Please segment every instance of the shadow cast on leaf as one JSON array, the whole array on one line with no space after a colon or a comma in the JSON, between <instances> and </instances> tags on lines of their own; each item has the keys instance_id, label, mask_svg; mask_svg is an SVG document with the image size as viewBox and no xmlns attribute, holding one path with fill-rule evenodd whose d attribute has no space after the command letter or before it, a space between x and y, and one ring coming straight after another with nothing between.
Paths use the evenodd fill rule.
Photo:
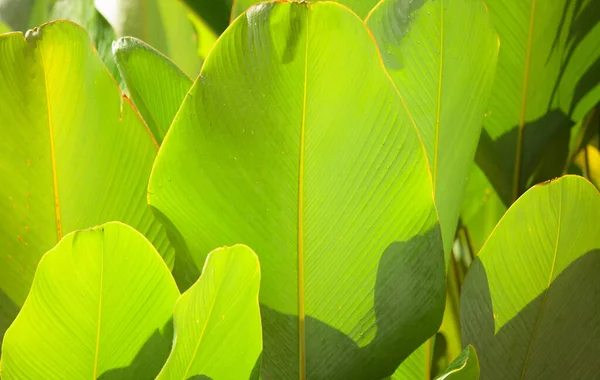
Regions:
<instances>
[{"instance_id":1,"label":"shadow cast on leaf","mask_svg":"<svg viewBox=\"0 0 600 380\"><path fill-rule=\"evenodd\" d=\"M98 377L99 380L154 379L158 374L165 363L170 353L173 340L173 321L171 318L165 325L162 331L156 330L145 343L135 357L130 365L126 367L112 369L105 372Z\"/></svg>"},{"instance_id":2,"label":"shadow cast on leaf","mask_svg":"<svg viewBox=\"0 0 600 380\"><path fill-rule=\"evenodd\" d=\"M482 379L500 379L504 380L521 379L592 379L600 377L600 344L600 275L600 250L596 249L585 254L570 264L552 283L549 289L541 293L508 322L495 331L494 312L485 268L479 259L474 262L469 273L471 286L463 288L463 299L461 303L461 321L463 346L473 344L479 355Z\"/></svg>"},{"instance_id":3,"label":"shadow cast on leaf","mask_svg":"<svg viewBox=\"0 0 600 380\"><path fill-rule=\"evenodd\" d=\"M444 265L439 226L406 242L394 242L385 250L379 262L374 293L375 324L367 329L376 329L375 338L362 348L350 337L333 327L308 315L305 319L306 353L306 365L307 379L335 379L356 380L380 379L392 374L401 362L415 349L436 332L440 324L444 306ZM288 377L290 368L298 369L298 316L281 313L265 305L261 305L264 342L262 377L275 379Z\"/></svg>"}]
</instances>

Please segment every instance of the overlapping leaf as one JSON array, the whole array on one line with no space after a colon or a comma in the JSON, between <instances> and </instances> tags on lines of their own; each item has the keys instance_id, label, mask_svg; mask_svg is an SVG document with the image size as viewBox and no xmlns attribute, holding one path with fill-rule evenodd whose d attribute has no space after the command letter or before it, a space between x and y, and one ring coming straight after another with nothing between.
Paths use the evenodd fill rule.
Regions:
<instances>
[{"instance_id":1,"label":"overlapping leaf","mask_svg":"<svg viewBox=\"0 0 600 380\"><path fill-rule=\"evenodd\" d=\"M200 71L201 60L197 53L197 42L196 32L192 23L188 16L186 7L180 1L164 0L98 0L94 3L115 29L118 36L131 36L141 39L172 59L187 75L194 76Z\"/></svg>"},{"instance_id":2,"label":"overlapping leaf","mask_svg":"<svg viewBox=\"0 0 600 380\"><path fill-rule=\"evenodd\" d=\"M161 257L142 235L128 226L114 222L88 230L72 233L64 237L55 248L48 252L41 260L29 295L20 313L5 335L2 350L2 376L7 379L79 379L83 378L140 379L154 379L168 354L172 339L171 313L179 294L177 287Z\"/></svg>"},{"instance_id":3,"label":"overlapping leaf","mask_svg":"<svg viewBox=\"0 0 600 380\"><path fill-rule=\"evenodd\" d=\"M131 98L160 145L169 127L187 92L192 84L192 80L188 77L172 62L156 50L143 42L132 37L125 37L118 40L113 46L114 57L121 75L129 91Z\"/></svg>"},{"instance_id":4,"label":"overlapping leaf","mask_svg":"<svg viewBox=\"0 0 600 380\"><path fill-rule=\"evenodd\" d=\"M403 358L434 333L440 322L444 298L444 269L440 234L433 204L431 182L423 150L413 124L385 72L375 44L361 20L339 4L268 3L251 8L226 31L207 60L202 74L187 96L163 144L150 181L149 200L163 215L166 222L180 232L177 263L193 262L191 279L195 277L210 247L241 242L253 246L260 257L262 270L261 301L264 337L263 374L275 378L319 377L352 379L391 374Z\"/></svg>"},{"instance_id":5,"label":"overlapping leaf","mask_svg":"<svg viewBox=\"0 0 600 380\"><path fill-rule=\"evenodd\" d=\"M436 203L441 225L445 251L449 252L453 241L467 176L474 157L486 103L491 89L498 51L498 41L482 2L478 0L421 0L417 1L385 0L372 10L366 22L377 41L387 69L398 91L420 132L432 171Z\"/></svg>"},{"instance_id":6,"label":"overlapping leaf","mask_svg":"<svg viewBox=\"0 0 600 380\"><path fill-rule=\"evenodd\" d=\"M471 343L476 347L480 358L482 379L595 378L600 371L600 367L596 359L600 353L597 342L600 337L597 321L599 306L600 282L597 274L600 269L600 195L593 185L581 177L568 176L531 188L509 209L497 226L471 267L465 281L461 303L461 323L463 330L463 343Z\"/></svg>"},{"instance_id":7,"label":"overlapping leaf","mask_svg":"<svg viewBox=\"0 0 600 380\"><path fill-rule=\"evenodd\" d=\"M498 69L484 124L484 130L477 154L477 162L487 175L505 204L509 205L530 185L562 174L569 154L569 136L575 132L570 128L582 118L600 99L600 88L597 84L600 77L600 46L597 42L600 38L600 2L592 0L520 1L486 0L486 4L501 41Z\"/></svg>"},{"instance_id":8,"label":"overlapping leaf","mask_svg":"<svg viewBox=\"0 0 600 380\"><path fill-rule=\"evenodd\" d=\"M260 365L259 356L262 350L261 321L258 299L258 294L260 283L260 269L257 256L247 246L237 245L215 250L209 254L199 280L178 299L174 314L175 336L173 349L165 365L157 379L193 378L204 376L213 379L249 379L254 370L258 372Z\"/></svg>"},{"instance_id":9,"label":"overlapping leaf","mask_svg":"<svg viewBox=\"0 0 600 380\"><path fill-rule=\"evenodd\" d=\"M374 7L378 4L378 0L335 0L335 2L339 3L349 8L354 12L361 18L366 18L369 12ZM233 20L252 6L261 2L263 2L259 0L234 0L231 9L231 20ZM308 0L308 2L323 1L321 0ZM187 0L190 1L195 1L193 0Z\"/></svg>"},{"instance_id":10,"label":"overlapping leaf","mask_svg":"<svg viewBox=\"0 0 600 380\"><path fill-rule=\"evenodd\" d=\"M146 188L157 147L145 125L127 99L121 97L119 89L106 70L83 29L69 22L55 22L30 32L25 38L19 32L0 36L0 171L3 182L0 188L0 239L4 248L0 257L0 307L3 311L3 328L10 322L27 296L39 258L67 233L113 220L126 222L145 234L171 264L172 252L164 230L154 218L146 203Z\"/></svg>"},{"instance_id":11,"label":"overlapping leaf","mask_svg":"<svg viewBox=\"0 0 600 380\"><path fill-rule=\"evenodd\" d=\"M436 380L479 380L479 367L477 354L473 346L469 345L461 353L448 367L440 376L436 377Z\"/></svg>"}]
</instances>

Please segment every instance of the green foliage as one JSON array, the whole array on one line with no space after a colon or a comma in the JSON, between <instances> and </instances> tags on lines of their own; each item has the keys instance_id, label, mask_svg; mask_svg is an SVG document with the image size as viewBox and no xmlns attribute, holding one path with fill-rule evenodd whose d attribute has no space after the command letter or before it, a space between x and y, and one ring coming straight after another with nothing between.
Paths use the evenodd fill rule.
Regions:
<instances>
[{"instance_id":1,"label":"green foliage","mask_svg":"<svg viewBox=\"0 0 600 380\"><path fill-rule=\"evenodd\" d=\"M471 267L465 281L461 306L461 324L463 328L463 341L477 347L481 363L482 376L486 379L586 378L599 370L599 363L594 359L600 354L597 343L600 338L596 328L599 308L597 291L600 287L597 274L600 266L600 195L593 185L581 177L567 176L560 179L533 187L515 202L500 221ZM569 353L563 351L564 347L572 347Z\"/></svg>"},{"instance_id":2,"label":"green foliage","mask_svg":"<svg viewBox=\"0 0 600 380\"><path fill-rule=\"evenodd\" d=\"M2 378L199 379L479 379L483 379L594 378L598 372L598 280L600 241L599 155L600 7L595 0L354 0L257 3L253 0L0 0L0 32L34 30L0 35L0 229L0 326Z\"/></svg>"}]
</instances>

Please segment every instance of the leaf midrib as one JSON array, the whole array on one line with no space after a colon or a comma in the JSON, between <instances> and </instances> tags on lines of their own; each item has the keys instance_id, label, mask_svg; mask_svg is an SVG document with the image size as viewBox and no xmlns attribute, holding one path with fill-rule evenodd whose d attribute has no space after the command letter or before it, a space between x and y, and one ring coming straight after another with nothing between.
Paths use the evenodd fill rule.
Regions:
<instances>
[{"instance_id":1,"label":"leaf midrib","mask_svg":"<svg viewBox=\"0 0 600 380\"><path fill-rule=\"evenodd\" d=\"M44 86L46 98L47 114L50 146L51 164L53 187L54 202L57 242L62 239L62 228L60 207L56 162L56 158L53 127L49 91L47 77L46 66L42 49L40 49L39 54L42 65L42 69L44 76Z\"/></svg>"},{"instance_id":2,"label":"leaf midrib","mask_svg":"<svg viewBox=\"0 0 600 380\"><path fill-rule=\"evenodd\" d=\"M532 0L528 36L523 84L519 122L519 128L517 136L517 142L515 164L513 176L513 200L517 199L519 195L522 160L523 141L524 137L525 116L527 104L528 87L531 58L531 53L533 38L533 33L536 5L536 0Z\"/></svg>"},{"instance_id":3,"label":"leaf midrib","mask_svg":"<svg viewBox=\"0 0 600 380\"><path fill-rule=\"evenodd\" d=\"M531 355L533 345L541 319L543 313L547 302L548 295L551 285L554 274L559 242L561 228L562 206L562 186L560 189L559 208L557 226L557 234L553 258L550 272L547 285L542 300L540 307L529 343L527 353L523 365L522 372L520 378L522 380L526 377L525 376L529 359Z\"/></svg>"},{"instance_id":4,"label":"leaf midrib","mask_svg":"<svg viewBox=\"0 0 600 380\"><path fill-rule=\"evenodd\" d=\"M305 62L304 71L303 100L300 143L298 186L298 257L298 311L299 319L298 323L299 345L299 378L302 380L306 379L306 354L305 331L305 320L304 267L304 243L303 218L304 196L303 192L304 188L305 133L306 119L307 89L308 65L308 58L309 16L308 11L306 15L305 32L306 36L305 43Z\"/></svg>"}]
</instances>

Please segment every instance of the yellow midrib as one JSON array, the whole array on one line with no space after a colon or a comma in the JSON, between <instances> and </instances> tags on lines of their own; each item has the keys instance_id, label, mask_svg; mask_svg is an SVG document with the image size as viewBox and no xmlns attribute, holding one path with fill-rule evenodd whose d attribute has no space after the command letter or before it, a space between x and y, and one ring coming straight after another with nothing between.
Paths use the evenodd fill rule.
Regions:
<instances>
[{"instance_id":1,"label":"yellow midrib","mask_svg":"<svg viewBox=\"0 0 600 380\"><path fill-rule=\"evenodd\" d=\"M224 281L221 281L218 286L212 298L212 302L204 324L195 348L185 372L182 378L182 380L186 379L199 349L200 345L202 341L211 317L213 315L214 307L216 303L217 297L220 291Z\"/></svg>"},{"instance_id":2,"label":"yellow midrib","mask_svg":"<svg viewBox=\"0 0 600 380\"><path fill-rule=\"evenodd\" d=\"M98 370L99 348L101 328L102 303L103 283L104 251L101 255L100 278L99 296L98 317L97 331L96 346L94 362L94 367L93 380L97 379L98 375Z\"/></svg>"},{"instance_id":3,"label":"yellow midrib","mask_svg":"<svg viewBox=\"0 0 600 380\"><path fill-rule=\"evenodd\" d=\"M51 163L53 186L54 199L55 217L57 236L57 241L60 241L62 237L62 230L60 206L58 191L58 187L56 163L56 159L54 137L52 119L49 95L48 82L47 80L46 65L44 61L44 55L42 49L40 49L39 53L44 75L44 84L46 95L46 99L48 123L50 147Z\"/></svg>"},{"instance_id":4,"label":"yellow midrib","mask_svg":"<svg viewBox=\"0 0 600 380\"><path fill-rule=\"evenodd\" d=\"M306 17L305 34L306 32L305 55L304 80L302 118L301 127L299 165L298 188L298 311L299 319L298 323L299 345L299 378L302 380L306 379L306 355L305 332L305 316L304 283L304 264L303 219L303 211L304 166L305 133L306 115L307 91L308 57L309 15L307 12Z\"/></svg>"},{"instance_id":5,"label":"yellow midrib","mask_svg":"<svg viewBox=\"0 0 600 380\"><path fill-rule=\"evenodd\" d=\"M533 331L529 342L527 354L525 358L521 375L520 379L523 380L525 377L528 362L535 339L542 315L546 305L548 295L555 269L555 265L557 256L559 241L561 227L562 207L562 187L561 187L560 195L558 219L557 226L557 236L555 246L554 254L549 277L547 285L540 307L538 315L536 319Z\"/></svg>"},{"instance_id":6,"label":"yellow midrib","mask_svg":"<svg viewBox=\"0 0 600 380\"><path fill-rule=\"evenodd\" d=\"M530 19L528 32L528 36L523 83L521 106L519 121L519 129L517 138L517 142L515 164L513 176L513 200L517 199L519 195L521 169L522 163L522 154L524 133L525 117L527 102L528 87L529 79L532 43L536 4L536 0L532 0Z\"/></svg>"},{"instance_id":7,"label":"yellow midrib","mask_svg":"<svg viewBox=\"0 0 600 380\"><path fill-rule=\"evenodd\" d=\"M443 64L444 30L444 15L443 0L440 3L441 10L440 23L440 56L438 84L437 109L436 115L435 134L434 156L433 171L432 169L433 182L433 188L434 194L437 194L436 185L437 187L437 168L438 164L439 144L440 115L441 113L441 100L442 80Z\"/></svg>"}]
</instances>

